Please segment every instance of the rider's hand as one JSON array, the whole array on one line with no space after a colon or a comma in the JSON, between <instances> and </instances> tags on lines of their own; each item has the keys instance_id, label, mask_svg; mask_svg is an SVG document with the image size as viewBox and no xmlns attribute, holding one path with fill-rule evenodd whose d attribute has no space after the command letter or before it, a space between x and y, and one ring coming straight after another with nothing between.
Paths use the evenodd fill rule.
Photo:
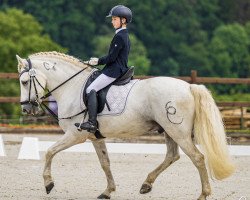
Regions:
<instances>
[{"instance_id":1,"label":"rider's hand","mask_svg":"<svg viewBox=\"0 0 250 200\"><path fill-rule=\"evenodd\" d=\"M83 62L86 64L88 64L93 66L98 65L98 61L99 59L95 57L91 57L90 60L86 61Z\"/></svg>"}]
</instances>

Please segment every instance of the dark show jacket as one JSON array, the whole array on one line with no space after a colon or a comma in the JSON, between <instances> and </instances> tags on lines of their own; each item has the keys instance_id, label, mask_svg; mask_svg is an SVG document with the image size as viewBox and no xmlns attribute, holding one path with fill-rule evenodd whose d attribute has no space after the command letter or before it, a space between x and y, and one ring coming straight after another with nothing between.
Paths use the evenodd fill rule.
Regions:
<instances>
[{"instance_id":1,"label":"dark show jacket","mask_svg":"<svg viewBox=\"0 0 250 200\"><path fill-rule=\"evenodd\" d=\"M122 29L116 34L114 36L111 42L109 49L108 55L107 55L98 59L98 65L102 65L105 64L105 66L102 70L102 73L108 76L113 78L117 78L119 77L128 70L128 66L127 65L128 61L128 57L130 49L130 42L129 38L128 31L127 29Z\"/></svg>"}]
</instances>

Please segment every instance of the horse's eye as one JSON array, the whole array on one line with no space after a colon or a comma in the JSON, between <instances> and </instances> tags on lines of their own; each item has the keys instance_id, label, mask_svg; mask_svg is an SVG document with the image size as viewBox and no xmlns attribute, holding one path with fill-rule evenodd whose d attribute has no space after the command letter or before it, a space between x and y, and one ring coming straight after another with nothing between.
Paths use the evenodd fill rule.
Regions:
<instances>
[{"instance_id":1,"label":"horse's eye","mask_svg":"<svg viewBox=\"0 0 250 200\"><path fill-rule=\"evenodd\" d=\"M25 87L28 83L28 81L22 81L22 83Z\"/></svg>"}]
</instances>

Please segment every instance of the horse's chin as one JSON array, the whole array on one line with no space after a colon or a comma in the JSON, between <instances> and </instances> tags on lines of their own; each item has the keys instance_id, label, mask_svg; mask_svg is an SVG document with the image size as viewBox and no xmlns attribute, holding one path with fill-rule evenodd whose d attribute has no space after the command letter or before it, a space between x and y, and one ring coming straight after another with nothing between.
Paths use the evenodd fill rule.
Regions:
<instances>
[{"instance_id":1,"label":"horse's chin","mask_svg":"<svg viewBox=\"0 0 250 200\"><path fill-rule=\"evenodd\" d=\"M39 109L41 108L36 106L32 106L30 107L26 107L25 109L25 106L22 110L22 113L25 115L31 115L35 116L40 115L43 113L41 109Z\"/></svg>"}]
</instances>

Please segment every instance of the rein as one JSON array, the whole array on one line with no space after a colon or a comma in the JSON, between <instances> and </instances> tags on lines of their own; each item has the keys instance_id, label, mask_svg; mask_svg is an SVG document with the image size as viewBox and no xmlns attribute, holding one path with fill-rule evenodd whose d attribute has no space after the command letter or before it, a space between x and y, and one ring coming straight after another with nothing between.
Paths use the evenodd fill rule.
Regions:
<instances>
[{"instance_id":1,"label":"rein","mask_svg":"<svg viewBox=\"0 0 250 200\"><path fill-rule=\"evenodd\" d=\"M42 101L41 103L38 101L39 97L38 95L36 81L40 87L45 91L45 89L41 84L36 77L36 72L32 67L32 62L31 64L30 58L27 59L28 65L28 67L19 74L19 79L23 73L28 72L30 77L29 84L30 82L29 89L29 99L26 101L21 101L20 104L22 105L26 104L30 104L34 106L40 106L44 112L46 110L58 121L61 119L70 119L83 113L84 113L84 117L85 117L87 113L87 109L85 109L74 115L67 117L59 118L57 114L56 114ZM50 91L48 89L48 92L40 98L42 100L50 96L51 96L52 92L53 92L69 81L82 72L89 67L91 67L91 65L88 65L88 66L84 68L66 80ZM30 97L31 95L31 87L33 82L36 97L35 101L31 101ZM56 102L54 101L44 101L47 102Z\"/></svg>"}]
</instances>

